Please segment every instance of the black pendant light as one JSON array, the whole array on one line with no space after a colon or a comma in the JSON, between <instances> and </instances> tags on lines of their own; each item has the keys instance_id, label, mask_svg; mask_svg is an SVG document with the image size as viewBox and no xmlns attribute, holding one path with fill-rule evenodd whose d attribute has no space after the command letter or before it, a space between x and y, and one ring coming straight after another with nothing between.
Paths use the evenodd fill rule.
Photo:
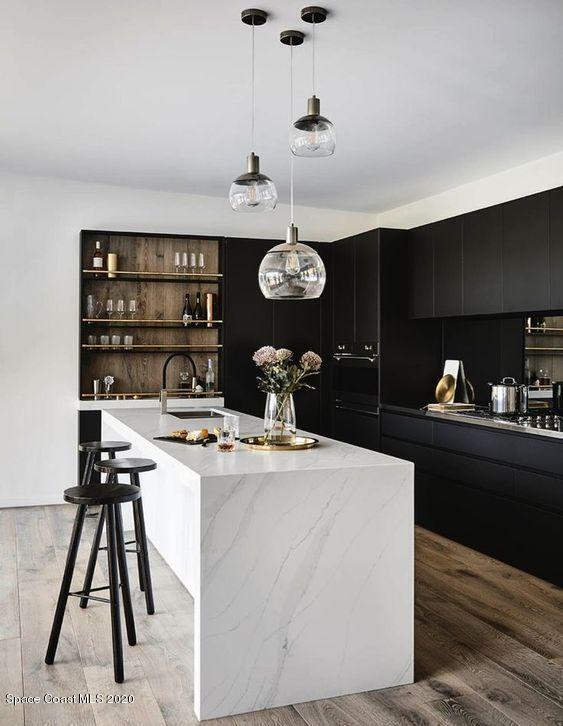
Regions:
<instances>
[{"instance_id":1,"label":"black pendant light","mask_svg":"<svg viewBox=\"0 0 563 726\"><path fill-rule=\"evenodd\" d=\"M298 300L319 298L324 288L326 281L326 271L322 259L314 249L298 241L298 230L294 223L294 157L290 154L290 224L287 229L286 242L276 246L268 251L261 262L259 270L259 286L264 296L269 299L280 300ZM280 33L280 42L290 46L290 119L293 118L293 47L303 44L304 34L294 30L287 30Z\"/></svg>"},{"instance_id":2,"label":"black pendant light","mask_svg":"<svg viewBox=\"0 0 563 726\"><path fill-rule=\"evenodd\" d=\"M234 211L241 212L254 212L272 211L276 206L278 197L275 185L266 175L260 173L259 158L252 150L247 159L247 171L235 179L230 188L229 195L229 201ZM255 113L255 52L254 35L255 27L265 24L267 20L267 13L259 9L251 8L242 11L241 19L244 24L252 27L251 96L251 148L254 149Z\"/></svg>"},{"instance_id":3,"label":"black pendant light","mask_svg":"<svg viewBox=\"0 0 563 726\"><path fill-rule=\"evenodd\" d=\"M320 100L315 94L315 71L315 28L317 24L325 21L328 13L324 8L316 6L308 6L301 11L302 20L313 25L312 39L312 96L308 99L307 114L294 122L290 132L289 142L292 153L297 156L314 158L329 156L334 153L336 140L334 126L329 120L320 114Z\"/></svg>"}]
</instances>

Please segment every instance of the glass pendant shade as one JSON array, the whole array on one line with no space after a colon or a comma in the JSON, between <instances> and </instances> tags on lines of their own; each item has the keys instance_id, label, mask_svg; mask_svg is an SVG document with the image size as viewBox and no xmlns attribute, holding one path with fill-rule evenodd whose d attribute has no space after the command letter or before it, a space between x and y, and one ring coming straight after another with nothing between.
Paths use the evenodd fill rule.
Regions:
<instances>
[{"instance_id":1,"label":"glass pendant shade","mask_svg":"<svg viewBox=\"0 0 563 726\"><path fill-rule=\"evenodd\" d=\"M297 241L297 227L291 225L287 231L287 241L273 248L267 252L261 263L259 270L259 285L264 296L269 299L288 300L297 300L318 298L323 291L326 281L326 272L324 264L317 252L310 247Z\"/></svg>"},{"instance_id":2,"label":"glass pendant shade","mask_svg":"<svg viewBox=\"0 0 563 726\"><path fill-rule=\"evenodd\" d=\"M324 157L332 155L335 150L336 138L333 124L326 118L320 115L320 101L315 95L308 99L308 113L296 121L291 128L289 142L292 153L297 156L304 157Z\"/></svg>"},{"instance_id":3,"label":"glass pendant shade","mask_svg":"<svg viewBox=\"0 0 563 726\"><path fill-rule=\"evenodd\" d=\"M235 179L230 188L229 195L230 204L234 211L241 212L255 212L272 211L276 206L278 197L275 185L266 175L259 173L259 157L251 153L247 158L247 173L241 175Z\"/></svg>"}]
</instances>

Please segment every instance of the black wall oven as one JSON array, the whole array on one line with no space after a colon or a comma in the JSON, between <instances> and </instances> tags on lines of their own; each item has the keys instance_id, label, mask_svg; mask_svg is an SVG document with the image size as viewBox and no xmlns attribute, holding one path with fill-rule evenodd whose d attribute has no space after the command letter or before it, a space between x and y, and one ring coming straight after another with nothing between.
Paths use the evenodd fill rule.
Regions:
<instances>
[{"instance_id":1,"label":"black wall oven","mask_svg":"<svg viewBox=\"0 0 563 726\"><path fill-rule=\"evenodd\" d=\"M366 343L355 347L343 345L339 345L333 356L333 401L336 406L345 406L378 413L379 407L379 360L377 343Z\"/></svg>"}]
</instances>

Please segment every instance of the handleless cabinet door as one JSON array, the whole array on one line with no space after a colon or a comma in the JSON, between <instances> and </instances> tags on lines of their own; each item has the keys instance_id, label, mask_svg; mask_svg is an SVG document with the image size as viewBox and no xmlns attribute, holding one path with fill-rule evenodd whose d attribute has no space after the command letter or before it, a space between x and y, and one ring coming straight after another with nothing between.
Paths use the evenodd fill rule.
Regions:
<instances>
[{"instance_id":1,"label":"handleless cabinet door","mask_svg":"<svg viewBox=\"0 0 563 726\"><path fill-rule=\"evenodd\" d=\"M411 302L410 308L411 317L418 318L430 318L434 316L434 255L432 233L432 225L426 225L410 231L410 280Z\"/></svg>"},{"instance_id":2,"label":"handleless cabinet door","mask_svg":"<svg viewBox=\"0 0 563 726\"><path fill-rule=\"evenodd\" d=\"M464 215L463 225L463 314L468 315L498 313L502 312L502 211L500 206L495 206Z\"/></svg>"},{"instance_id":3,"label":"handleless cabinet door","mask_svg":"<svg viewBox=\"0 0 563 726\"><path fill-rule=\"evenodd\" d=\"M549 193L545 192L520 199L502 205L503 221L503 247L502 258L503 280L503 312L522 312L549 310L550 300L549 252L548 245L548 207Z\"/></svg>"},{"instance_id":4,"label":"handleless cabinet door","mask_svg":"<svg viewBox=\"0 0 563 726\"><path fill-rule=\"evenodd\" d=\"M549 242L550 246L551 278L551 303L550 308L553 310L563 310L563 186L549 192L550 202L549 210L550 220L550 233Z\"/></svg>"},{"instance_id":5,"label":"handleless cabinet door","mask_svg":"<svg viewBox=\"0 0 563 726\"><path fill-rule=\"evenodd\" d=\"M462 315L462 221L459 216L432 224L432 233L434 248L434 316L439 317Z\"/></svg>"},{"instance_id":6,"label":"handleless cabinet door","mask_svg":"<svg viewBox=\"0 0 563 726\"><path fill-rule=\"evenodd\" d=\"M355 258L353 238L348 238L333 243L333 342L336 346L341 343L353 343L355 339L355 287L354 283L355 273Z\"/></svg>"},{"instance_id":7,"label":"handleless cabinet door","mask_svg":"<svg viewBox=\"0 0 563 726\"><path fill-rule=\"evenodd\" d=\"M356 302L355 306L356 342L378 341L379 315L379 241L377 232L372 231L357 236L355 240L355 270Z\"/></svg>"}]
</instances>

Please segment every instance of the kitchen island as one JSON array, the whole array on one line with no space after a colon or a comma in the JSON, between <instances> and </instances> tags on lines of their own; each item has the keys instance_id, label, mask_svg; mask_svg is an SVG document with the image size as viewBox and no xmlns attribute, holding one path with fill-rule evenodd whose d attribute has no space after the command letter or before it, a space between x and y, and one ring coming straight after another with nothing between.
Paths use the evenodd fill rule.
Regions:
<instances>
[{"instance_id":1,"label":"kitchen island","mask_svg":"<svg viewBox=\"0 0 563 726\"><path fill-rule=\"evenodd\" d=\"M196 446L153 440L178 428L209 428L221 425L221 418L183 420L153 409L115 409L102 411L103 438L131 441L131 455L152 458L159 467L141 478L147 533L151 541L194 598L194 709L199 720L409 683L413 681L413 465L402 460L324 438L315 449L292 452L258 452L239 448L233 453L218 453L216 445ZM261 420L241 414L240 436L262 433ZM158 592L154 592L156 612L158 618Z\"/></svg>"}]
</instances>

